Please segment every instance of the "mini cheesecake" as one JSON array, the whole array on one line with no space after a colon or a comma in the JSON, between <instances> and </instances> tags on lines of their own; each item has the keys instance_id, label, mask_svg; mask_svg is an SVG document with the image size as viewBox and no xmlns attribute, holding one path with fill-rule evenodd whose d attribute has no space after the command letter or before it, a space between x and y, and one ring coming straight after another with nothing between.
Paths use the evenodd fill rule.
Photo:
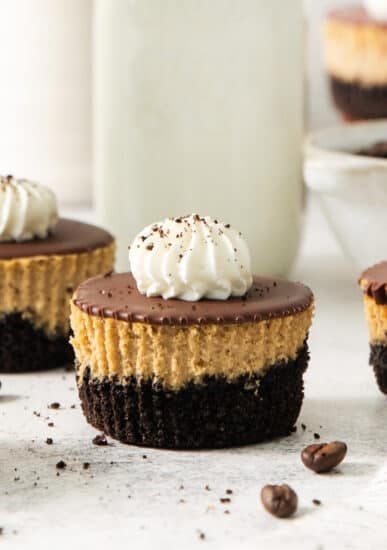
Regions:
<instances>
[{"instance_id":1,"label":"mini cheesecake","mask_svg":"<svg viewBox=\"0 0 387 550\"><path fill-rule=\"evenodd\" d=\"M86 278L111 270L114 262L114 240L110 234L95 226L67 219L58 219L54 194L48 189L38 184L8 176L0 179L0 372L21 372L57 367L73 361L73 352L69 343L70 327L69 322L70 300L75 288Z\"/></svg>"},{"instance_id":2,"label":"mini cheesecake","mask_svg":"<svg viewBox=\"0 0 387 550\"><path fill-rule=\"evenodd\" d=\"M337 107L343 114L345 118L354 120L361 119L382 118L387 116L387 22L376 19L369 15L364 7L351 7L338 8L329 14L324 27L324 50L325 66L329 76L332 95Z\"/></svg>"},{"instance_id":3,"label":"mini cheesecake","mask_svg":"<svg viewBox=\"0 0 387 550\"><path fill-rule=\"evenodd\" d=\"M312 319L313 299L311 291L304 285L275 279L255 277L249 291L243 297L224 300L203 300L193 303L176 299L148 298L138 291L136 282L130 272L92 278L78 287L71 305L71 317L79 393L84 413L88 422L98 429L125 443L168 448L212 448L253 443L289 434L299 414L303 398L303 375L308 363L307 338Z\"/></svg>"},{"instance_id":4,"label":"mini cheesecake","mask_svg":"<svg viewBox=\"0 0 387 550\"><path fill-rule=\"evenodd\" d=\"M387 395L387 262L383 262L372 267L364 271L361 276L359 282L364 294L364 303L369 332L370 346L370 363L373 367L378 385L381 391Z\"/></svg>"}]
</instances>

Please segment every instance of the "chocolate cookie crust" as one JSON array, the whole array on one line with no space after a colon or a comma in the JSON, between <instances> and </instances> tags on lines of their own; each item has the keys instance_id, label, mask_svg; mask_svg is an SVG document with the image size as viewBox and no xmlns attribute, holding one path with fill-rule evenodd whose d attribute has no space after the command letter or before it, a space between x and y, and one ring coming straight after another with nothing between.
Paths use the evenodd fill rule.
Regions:
<instances>
[{"instance_id":1,"label":"chocolate cookie crust","mask_svg":"<svg viewBox=\"0 0 387 550\"><path fill-rule=\"evenodd\" d=\"M82 379L78 381L80 398L86 419L97 429L124 443L155 447L179 449L214 448L251 444L290 434L299 414L303 399L303 374L307 367L309 355L306 343L298 352L296 359L277 363L260 376L242 376L230 383L225 378L213 376L205 379L201 385L191 383L176 391L167 389L156 383L138 380L133 377L124 380L106 379L102 381L91 378L89 368L84 373Z\"/></svg>"},{"instance_id":2,"label":"chocolate cookie crust","mask_svg":"<svg viewBox=\"0 0 387 550\"><path fill-rule=\"evenodd\" d=\"M25 258L35 256L45 256L75 254L92 251L109 245L113 243L113 237L106 231L96 226L68 219L61 218L51 235L44 239L36 239L28 241L18 242L0 242L0 259L8 259Z\"/></svg>"},{"instance_id":3,"label":"chocolate cookie crust","mask_svg":"<svg viewBox=\"0 0 387 550\"><path fill-rule=\"evenodd\" d=\"M0 318L0 372L4 373L27 372L59 367L72 362L74 358L73 351L68 341L68 335L59 335L49 338L43 330L37 328L28 320L23 318L20 313L13 313Z\"/></svg>"},{"instance_id":4,"label":"chocolate cookie crust","mask_svg":"<svg viewBox=\"0 0 387 550\"><path fill-rule=\"evenodd\" d=\"M382 86L364 86L355 82L347 82L331 75L330 82L331 92L336 106L340 111L346 114L349 118L354 120L361 119L365 119L382 118L387 116L387 84Z\"/></svg>"},{"instance_id":5,"label":"chocolate cookie crust","mask_svg":"<svg viewBox=\"0 0 387 550\"><path fill-rule=\"evenodd\" d=\"M158 325L166 324L175 325L209 324L214 323L237 323L256 322L296 314L304 311L310 307L313 301L313 295L309 288L301 284L272 278L254 277L253 285L246 295L241 298L230 298L226 300L202 300L194 303L175 299L165 300L161 298L149 298L139 293L133 276L129 273L113 273L103 276L95 277L84 282L78 287L74 300L74 305L89 315L112 318L123 321L134 322L141 322Z\"/></svg>"},{"instance_id":6,"label":"chocolate cookie crust","mask_svg":"<svg viewBox=\"0 0 387 550\"><path fill-rule=\"evenodd\" d=\"M382 392L387 395L387 345L378 344L374 344L370 343L370 365L373 367L376 379L379 387Z\"/></svg>"}]
</instances>

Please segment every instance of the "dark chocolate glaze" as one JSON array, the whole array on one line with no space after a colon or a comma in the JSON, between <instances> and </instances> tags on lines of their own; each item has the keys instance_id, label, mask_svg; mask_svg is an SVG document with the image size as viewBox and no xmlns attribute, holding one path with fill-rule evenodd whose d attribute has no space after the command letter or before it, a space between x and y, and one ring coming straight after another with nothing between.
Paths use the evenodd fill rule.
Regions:
<instances>
[{"instance_id":1,"label":"dark chocolate glaze","mask_svg":"<svg viewBox=\"0 0 387 550\"><path fill-rule=\"evenodd\" d=\"M365 294L374 299L376 304L381 305L387 304L387 262L383 262L370 267L361 274L359 282L364 282L367 284L363 288Z\"/></svg>"},{"instance_id":2,"label":"dark chocolate glaze","mask_svg":"<svg viewBox=\"0 0 387 550\"><path fill-rule=\"evenodd\" d=\"M76 253L88 252L108 245L113 242L113 237L107 231L95 226L77 221L68 219L60 218L57 225L51 234L46 239L37 239L21 242L4 242L0 243L0 259L7 259L38 256L62 255Z\"/></svg>"},{"instance_id":3,"label":"dark chocolate glaze","mask_svg":"<svg viewBox=\"0 0 387 550\"><path fill-rule=\"evenodd\" d=\"M330 12L328 16L331 19L358 25L373 25L383 27L387 27L387 22L377 20L371 17L363 6L348 6L340 8L335 9Z\"/></svg>"},{"instance_id":4,"label":"dark chocolate glaze","mask_svg":"<svg viewBox=\"0 0 387 550\"><path fill-rule=\"evenodd\" d=\"M312 304L313 295L310 289L302 284L276 279L260 277L254 277L253 286L243 298L231 298L225 301L217 300L203 300L196 302L191 302L175 299L165 300L161 298L149 298L139 293L133 276L129 273L113 273L92 278L81 284L77 289L74 303L77 307L91 315L103 317L108 317L120 320L142 322L151 324L184 325L220 323L240 323L263 320L295 314L304 311Z\"/></svg>"}]
</instances>

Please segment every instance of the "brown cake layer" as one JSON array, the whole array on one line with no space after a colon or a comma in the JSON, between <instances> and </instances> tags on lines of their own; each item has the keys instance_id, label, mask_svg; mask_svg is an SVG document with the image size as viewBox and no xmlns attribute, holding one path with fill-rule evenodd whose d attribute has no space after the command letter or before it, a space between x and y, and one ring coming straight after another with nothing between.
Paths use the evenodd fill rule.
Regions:
<instances>
[{"instance_id":1,"label":"brown cake layer","mask_svg":"<svg viewBox=\"0 0 387 550\"><path fill-rule=\"evenodd\" d=\"M331 76L330 81L331 92L336 106L346 117L352 120L369 119L375 119L387 117L387 81L385 86L364 86L356 82L347 82L338 78Z\"/></svg>"},{"instance_id":2,"label":"brown cake layer","mask_svg":"<svg viewBox=\"0 0 387 550\"><path fill-rule=\"evenodd\" d=\"M25 372L59 367L72 362L74 358L73 352L68 340L68 336L60 335L50 338L46 334L43 330L35 328L29 320L23 318L20 313L12 313L0 319L0 372L4 373Z\"/></svg>"},{"instance_id":3,"label":"brown cake layer","mask_svg":"<svg viewBox=\"0 0 387 550\"><path fill-rule=\"evenodd\" d=\"M73 220L61 218L50 236L44 239L36 239L28 241L18 242L0 242L0 259L6 259L25 258L35 256L48 256L55 255L76 254L90 252L98 248L102 248L112 244L114 240L111 234L104 230L96 226Z\"/></svg>"},{"instance_id":4,"label":"brown cake layer","mask_svg":"<svg viewBox=\"0 0 387 550\"><path fill-rule=\"evenodd\" d=\"M378 385L380 389L383 393L387 395L387 345L377 344L371 343L370 348L370 363L373 367Z\"/></svg>"},{"instance_id":5,"label":"brown cake layer","mask_svg":"<svg viewBox=\"0 0 387 550\"><path fill-rule=\"evenodd\" d=\"M78 287L74 300L74 305L89 315L110 318L130 322L140 322L158 325L195 325L216 323L237 324L261 321L293 315L307 310L313 304L313 294L309 288L301 284L283 280L255 276L251 288L246 295L240 298L230 298L226 300L201 300L195 303L176 299L165 300L161 298L149 298L141 294L138 290L133 276L129 273L114 273L108 275L96 277L84 282Z\"/></svg>"},{"instance_id":6,"label":"brown cake layer","mask_svg":"<svg viewBox=\"0 0 387 550\"><path fill-rule=\"evenodd\" d=\"M78 382L80 397L84 413L89 423L110 436L125 443L155 447L178 449L217 448L255 443L290 434L299 414L303 399L303 375L308 363L308 353L306 343L299 351L295 360L282 361L272 366L261 376L242 376L232 382L223 377L207 377L202 384L190 383L178 390L169 390L151 380L145 381L131 377L123 381L115 379L95 380L90 375L90 369L86 370Z\"/></svg>"}]
</instances>

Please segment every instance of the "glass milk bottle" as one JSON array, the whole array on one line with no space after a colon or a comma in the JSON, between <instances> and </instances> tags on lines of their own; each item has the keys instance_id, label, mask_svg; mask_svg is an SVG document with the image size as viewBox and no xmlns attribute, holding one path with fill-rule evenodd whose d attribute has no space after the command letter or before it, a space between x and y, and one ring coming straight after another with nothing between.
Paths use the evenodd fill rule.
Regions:
<instances>
[{"instance_id":1,"label":"glass milk bottle","mask_svg":"<svg viewBox=\"0 0 387 550\"><path fill-rule=\"evenodd\" d=\"M194 212L219 218L231 223L243 233L250 246L254 273L286 275L297 251L302 202L301 145L303 126L303 27L302 0L114 0L95 0L94 85L96 205L99 221L118 236L118 270L128 270L127 247L134 235L146 225L169 216L177 216Z\"/></svg>"}]
</instances>

